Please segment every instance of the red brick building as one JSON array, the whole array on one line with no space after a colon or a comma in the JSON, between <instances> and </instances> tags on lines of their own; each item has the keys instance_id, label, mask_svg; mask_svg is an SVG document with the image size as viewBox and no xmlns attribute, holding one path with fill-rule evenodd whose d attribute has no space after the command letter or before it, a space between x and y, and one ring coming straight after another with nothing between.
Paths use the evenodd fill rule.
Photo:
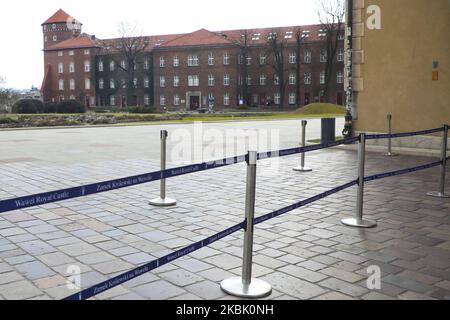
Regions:
<instances>
[{"instance_id":1,"label":"red brick building","mask_svg":"<svg viewBox=\"0 0 450 320\"><path fill-rule=\"evenodd\" d=\"M41 90L45 101L58 101L66 99L77 99L89 107L102 106L153 105L159 109L178 110L195 110L199 108L234 108L242 104L277 107L281 105L294 107L321 100L325 78L325 37L320 25L316 25L213 32L203 29L188 34L153 36L146 37L147 45L143 59L136 64L135 93L132 97L125 95L115 61L102 54L104 43L93 36L82 33L82 24L60 9L43 24L45 74ZM344 76L343 34L339 38L338 47L328 93L330 103L344 104L343 82ZM267 43L270 38L276 38L283 45L282 73L275 68L275 59ZM299 51L296 44L296 32L302 35L302 43ZM280 82L280 73L284 80Z\"/></svg>"}]
</instances>

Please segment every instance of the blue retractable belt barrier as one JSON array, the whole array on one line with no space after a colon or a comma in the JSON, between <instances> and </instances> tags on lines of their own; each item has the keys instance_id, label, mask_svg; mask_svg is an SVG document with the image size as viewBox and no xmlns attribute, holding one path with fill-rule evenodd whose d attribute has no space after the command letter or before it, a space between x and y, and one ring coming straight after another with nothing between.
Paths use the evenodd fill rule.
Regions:
<instances>
[{"instance_id":1,"label":"blue retractable belt barrier","mask_svg":"<svg viewBox=\"0 0 450 320\"><path fill-rule=\"evenodd\" d=\"M392 138L411 137L409 136L426 135L444 131L444 127L440 127L442 128L438 128L420 131L414 132L399 133L393 134L371 134L373 135L367 134L366 136L366 140L383 139Z\"/></svg>"},{"instance_id":2,"label":"blue retractable belt barrier","mask_svg":"<svg viewBox=\"0 0 450 320\"><path fill-rule=\"evenodd\" d=\"M367 182L381 179L389 177L401 175L418 171L427 169L441 165L442 165L442 161L437 161L435 162L415 167L404 169L399 170L386 173L378 174L366 177L364 178L365 182Z\"/></svg>"}]
</instances>

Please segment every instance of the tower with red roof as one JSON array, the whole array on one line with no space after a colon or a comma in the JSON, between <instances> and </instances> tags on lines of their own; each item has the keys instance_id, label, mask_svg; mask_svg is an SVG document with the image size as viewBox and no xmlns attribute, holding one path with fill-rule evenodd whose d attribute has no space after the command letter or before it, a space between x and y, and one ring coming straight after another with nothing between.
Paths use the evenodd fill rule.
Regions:
<instances>
[{"instance_id":1,"label":"tower with red roof","mask_svg":"<svg viewBox=\"0 0 450 320\"><path fill-rule=\"evenodd\" d=\"M44 49L69 39L80 34L81 32L82 24L61 9L60 9L42 24L43 31Z\"/></svg>"}]
</instances>

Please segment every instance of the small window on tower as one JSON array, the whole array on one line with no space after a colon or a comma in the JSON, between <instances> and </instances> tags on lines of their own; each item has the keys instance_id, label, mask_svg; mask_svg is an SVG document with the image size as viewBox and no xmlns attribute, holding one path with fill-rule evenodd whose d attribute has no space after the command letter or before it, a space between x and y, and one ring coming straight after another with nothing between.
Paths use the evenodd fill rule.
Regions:
<instances>
[{"instance_id":1,"label":"small window on tower","mask_svg":"<svg viewBox=\"0 0 450 320\"><path fill-rule=\"evenodd\" d=\"M52 29L56 29L56 24L52 24Z\"/></svg>"},{"instance_id":2,"label":"small window on tower","mask_svg":"<svg viewBox=\"0 0 450 320\"><path fill-rule=\"evenodd\" d=\"M53 41L57 42L55 41L57 41L57 36L55 34L53 37Z\"/></svg>"}]
</instances>

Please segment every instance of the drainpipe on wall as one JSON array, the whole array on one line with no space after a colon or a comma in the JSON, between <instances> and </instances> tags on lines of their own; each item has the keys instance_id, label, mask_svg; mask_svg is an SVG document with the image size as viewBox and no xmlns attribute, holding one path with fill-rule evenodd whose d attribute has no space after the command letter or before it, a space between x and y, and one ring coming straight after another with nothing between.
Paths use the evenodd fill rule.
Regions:
<instances>
[{"instance_id":1,"label":"drainpipe on wall","mask_svg":"<svg viewBox=\"0 0 450 320\"><path fill-rule=\"evenodd\" d=\"M352 136L353 132L353 117L352 113L353 107L353 93L352 80L353 50L352 42L353 12L353 0L346 0L346 32L347 36L346 40L347 54L347 59L346 72L347 76L346 99L346 108L347 110L345 118L345 124L344 128L343 133L344 138L348 138Z\"/></svg>"}]
</instances>

